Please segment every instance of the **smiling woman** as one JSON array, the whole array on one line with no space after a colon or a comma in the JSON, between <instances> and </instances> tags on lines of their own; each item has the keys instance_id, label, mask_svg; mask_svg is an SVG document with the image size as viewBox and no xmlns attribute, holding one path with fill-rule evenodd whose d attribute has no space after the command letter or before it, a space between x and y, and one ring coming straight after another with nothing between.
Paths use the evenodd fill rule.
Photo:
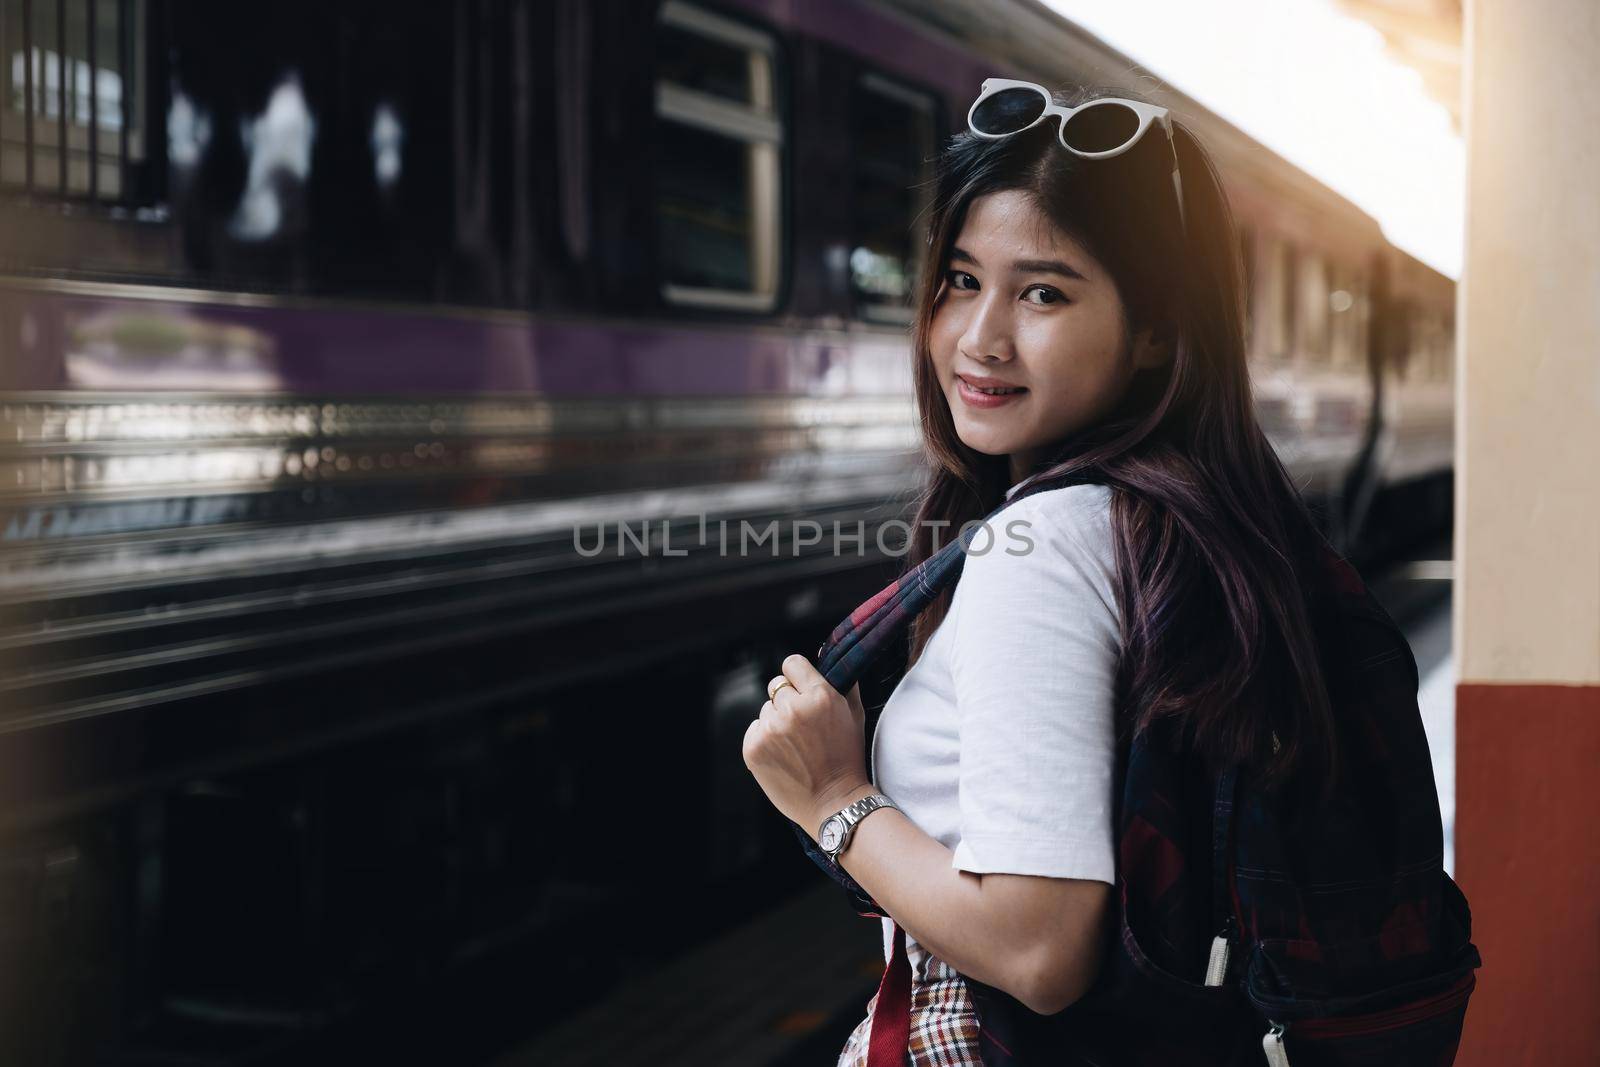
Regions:
<instances>
[{"instance_id":1,"label":"smiling woman","mask_svg":"<svg viewBox=\"0 0 1600 1067\"><path fill-rule=\"evenodd\" d=\"M951 253L929 339L932 359L961 441L986 454L1009 456L1012 480L1031 470L1039 458L1037 446L1053 444L1098 421L1122 394L1136 371L1157 367L1171 357L1170 348L1155 343L1148 329L1133 339L1119 293L1110 275L1080 243L1053 225L1024 190L1002 189L975 198Z\"/></svg>"},{"instance_id":2,"label":"smiling woman","mask_svg":"<svg viewBox=\"0 0 1600 1067\"><path fill-rule=\"evenodd\" d=\"M855 753L857 695L838 695L805 657L793 655L747 738L746 759L774 803L808 832L867 796L889 801L822 845L830 860L873 899L884 926L885 982L841 1054L840 1067L1061 1062L1222 1062L1244 1037L1237 1011L1213 1019L1214 1048L1183 1029L1182 1016L1149 987L1130 1004L1137 1027L1068 1009L1097 989L1096 1012L1125 978L1125 958L1105 959L1118 927L1140 947L1136 964L1180 988L1228 965L1212 946L1222 897L1212 891L1209 793L1182 827L1131 835L1116 820L1118 771L1131 740L1172 728L1199 783L1209 768L1248 766L1261 785L1326 781L1334 766L1330 708L1312 616L1322 538L1255 417L1245 363L1240 247L1223 187L1205 150L1158 106L1086 89L1053 96L1016 83L1021 114L985 114L985 130L954 136L942 154L914 325L914 383L931 470L914 525L908 571L932 559L946 533L1004 509L1031 534L1031 549L971 550L955 584L930 587L910 628L910 666L882 712L867 768ZM1120 108L1130 116L1109 150L1087 155L1062 141L1058 121ZM850 623L880 616L876 597ZM1215 989L1192 998L1219 1007Z\"/></svg>"}]
</instances>

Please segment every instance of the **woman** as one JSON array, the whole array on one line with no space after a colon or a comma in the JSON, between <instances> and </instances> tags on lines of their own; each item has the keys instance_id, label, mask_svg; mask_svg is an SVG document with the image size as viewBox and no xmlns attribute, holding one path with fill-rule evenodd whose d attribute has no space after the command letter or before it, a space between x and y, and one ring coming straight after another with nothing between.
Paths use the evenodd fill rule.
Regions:
<instances>
[{"instance_id":1,"label":"woman","mask_svg":"<svg viewBox=\"0 0 1600 1067\"><path fill-rule=\"evenodd\" d=\"M908 566L926 558L962 524L988 515L1030 477L1073 472L1081 483L1030 494L1005 510L990 551L971 549L959 578L913 624L910 666L882 712L868 767L859 692L836 693L805 655L788 656L744 742L745 761L776 808L808 830L851 803L881 791L895 802L862 818L836 861L893 916L884 929L902 928L913 977L910 1061L916 1065L979 1064L976 1018L962 976L999 988L1042 1015L1063 1011L1094 985L1114 908L1113 772L1120 743L1158 720L1179 721L1199 753L1259 765L1267 782L1295 772L1332 773L1332 723L1302 579L1322 538L1255 418L1243 336L1242 272L1232 214L1210 158L1186 127L1122 90L1054 93L992 79L942 156L914 333L914 383L931 471L919 506ZM872 1006L841 1053L840 1066L867 1063ZM1006 535L1022 519L1030 549Z\"/></svg>"}]
</instances>

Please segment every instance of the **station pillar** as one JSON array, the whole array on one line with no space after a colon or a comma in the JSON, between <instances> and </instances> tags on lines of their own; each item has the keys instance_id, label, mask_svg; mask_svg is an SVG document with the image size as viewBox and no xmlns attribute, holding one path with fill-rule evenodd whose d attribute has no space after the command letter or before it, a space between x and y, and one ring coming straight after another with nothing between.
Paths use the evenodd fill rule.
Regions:
<instances>
[{"instance_id":1,"label":"station pillar","mask_svg":"<svg viewBox=\"0 0 1600 1067\"><path fill-rule=\"evenodd\" d=\"M1600 66L1600 8L1591 0L1548 0L1534 7L1511 0L1465 0L1467 203L1465 258L1458 292L1454 644L1459 672L1457 686L1455 874L1472 907L1474 939L1484 957L1456 1063L1465 1067L1600 1063L1600 687Z\"/></svg>"}]
</instances>

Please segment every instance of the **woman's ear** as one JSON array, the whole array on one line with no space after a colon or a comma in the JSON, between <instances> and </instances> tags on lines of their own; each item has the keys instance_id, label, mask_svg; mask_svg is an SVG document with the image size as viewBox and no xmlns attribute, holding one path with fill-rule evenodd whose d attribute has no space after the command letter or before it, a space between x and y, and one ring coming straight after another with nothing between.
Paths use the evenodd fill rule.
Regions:
<instances>
[{"instance_id":1,"label":"woman's ear","mask_svg":"<svg viewBox=\"0 0 1600 1067\"><path fill-rule=\"evenodd\" d=\"M1173 356L1173 347L1167 335L1154 329L1145 329L1136 334L1132 348L1133 365L1136 370L1151 369L1162 366L1170 362Z\"/></svg>"}]
</instances>

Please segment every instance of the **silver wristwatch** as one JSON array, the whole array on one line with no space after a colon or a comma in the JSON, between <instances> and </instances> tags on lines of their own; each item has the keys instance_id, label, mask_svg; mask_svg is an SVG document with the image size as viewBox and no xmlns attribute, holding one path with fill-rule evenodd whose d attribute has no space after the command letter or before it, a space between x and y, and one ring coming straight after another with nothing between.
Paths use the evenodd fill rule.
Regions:
<instances>
[{"instance_id":1,"label":"silver wristwatch","mask_svg":"<svg viewBox=\"0 0 1600 1067\"><path fill-rule=\"evenodd\" d=\"M818 841L825 854L835 863L848 845L857 823L869 813L881 807L899 808L889 797L881 793L874 793L858 800L825 819L819 828Z\"/></svg>"}]
</instances>

